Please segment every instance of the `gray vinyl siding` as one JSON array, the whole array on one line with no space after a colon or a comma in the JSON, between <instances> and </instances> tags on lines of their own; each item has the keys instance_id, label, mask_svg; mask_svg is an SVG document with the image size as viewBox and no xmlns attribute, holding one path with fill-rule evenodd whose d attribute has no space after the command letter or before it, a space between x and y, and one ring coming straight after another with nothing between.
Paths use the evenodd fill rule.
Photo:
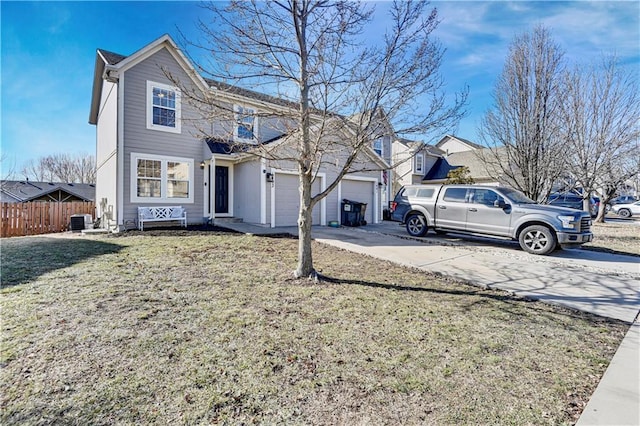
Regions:
<instances>
[{"instance_id":1,"label":"gray vinyl siding","mask_svg":"<svg viewBox=\"0 0 640 426\"><path fill-rule=\"evenodd\" d=\"M260 123L258 127L260 140L263 141L269 141L274 139L280 136L288 131L287 126L283 123L282 118L276 118L262 117L260 119Z\"/></svg>"},{"instance_id":2,"label":"gray vinyl siding","mask_svg":"<svg viewBox=\"0 0 640 426\"><path fill-rule=\"evenodd\" d=\"M260 161L251 161L234 165L234 192L233 201L234 217L242 218L244 222L253 223L260 223L260 179L265 179L261 172Z\"/></svg>"},{"instance_id":3,"label":"gray vinyl siding","mask_svg":"<svg viewBox=\"0 0 640 426\"><path fill-rule=\"evenodd\" d=\"M124 222L136 220L137 207L146 203L131 203L131 185L132 173L136 174L135 165L131 164L131 152L193 159L194 163L193 202L187 203L179 201L165 203L169 205L181 205L187 209L189 223L200 222L203 216L203 194L202 185L204 172L198 166L202 159L202 140L190 118L196 118L196 114L184 100L181 103L181 134L147 129L147 81L173 85L163 72L162 68L166 69L173 75L178 77L181 82L192 82L166 49L162 49L154 55L124 72L124 112L123 116L124 132Z\"/></svg>"},{"instance_id":4,"label":"gray vinyl siding","mask_svg":"<svg viewBox=\"0 0 640 426\"><path fill-rule=\"evenodd\" d=\"M101 218L101 226L107 228L108 224L106 212L110 212L110 219L116 223L117 189L117 99L118 88L117 84L104 81L102 91L96 126L96 193L95 200L97 217Z\"/></svg>"}]
</instances>

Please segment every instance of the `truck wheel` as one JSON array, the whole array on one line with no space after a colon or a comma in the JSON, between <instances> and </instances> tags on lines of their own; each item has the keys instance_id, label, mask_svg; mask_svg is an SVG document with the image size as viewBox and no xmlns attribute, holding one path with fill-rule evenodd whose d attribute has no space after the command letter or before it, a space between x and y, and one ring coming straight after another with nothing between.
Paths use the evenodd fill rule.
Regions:
<instances>
[{"instance_id":1,"label":"truck wheel","mask_svg":"<svg viewBox=\"0 0 640 426\"><path fill-rule=\"evenodd\" d=\"M413 214L408 217L406 221L406 229L408 233L412 236L416 237L420 237L424 236L427 232L428 228L426 220L423 215L419 214Z\"/></svg>"},{"instance_id":2,"label":"truck wheel","mask_svg":"<svg viewBox=\"0 0 640 426\"><path fill-rule=\"evenodd\" d=\"M529 253L540 255L546 255L553 251L557 247L557 242L555 234L545 226L533 225L524 229L519 236L519 243L523 250Z\"/></svg>"},{"instance_id":3,"label":"truck wheel","mask_svg":"<svg viewBox=\"0 0 640 426\"><path fill-rule=\"evenodd\" d=\"M628 209L620 209L617 214L623 218L630 218L631 216L631 211Z\"/></svg>"}]
</instances>

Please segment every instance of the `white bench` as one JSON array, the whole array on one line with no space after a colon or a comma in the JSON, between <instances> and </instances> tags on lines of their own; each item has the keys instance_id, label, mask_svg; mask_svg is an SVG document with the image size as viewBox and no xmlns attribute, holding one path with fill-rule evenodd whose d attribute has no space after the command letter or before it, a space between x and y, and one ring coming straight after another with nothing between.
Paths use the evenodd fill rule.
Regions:
<instances>
[{"instance_id":1,"label":"white bench","mask_svg":"<svg viewBox=\"0 0 640 426\"><path fill-rule=\"evenodd\" d=\"M144 229L144 223L149 222L179 221L182 226L187 227L187 212L182 206L164 206L162 207L138 207L138 229L142 232Z\"/></svg>"}]
</instances>

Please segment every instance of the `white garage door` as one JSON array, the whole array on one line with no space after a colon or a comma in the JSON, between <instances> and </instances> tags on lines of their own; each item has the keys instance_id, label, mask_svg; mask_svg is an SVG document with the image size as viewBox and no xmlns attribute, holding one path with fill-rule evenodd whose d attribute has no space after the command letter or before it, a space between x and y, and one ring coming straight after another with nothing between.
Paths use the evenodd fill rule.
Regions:
<instances>
[{"instance_id":1,"label":"white garage door","mask_svg":"<svg viewBox=\"0 0 640 426\"><path fill-rule=\"evenodd\" d=\"M369 223L373 223L373 213L375 208L374 201L374 182L370 181L364 181L343 179L341 185L341 193L342 199L347 199L351 201L367 204L365 212L365 220Z\"/></svg>"},{"instance_id":2,"label":"white garage door","mask_svg":"<svg viewBox=\"0 0 640 426\"><path fill-rule=\"evenodd\" d=\"M275 173L275 226L297 226L297 222L299 210L299 205L298 176L293 174ZM313 210L312 221L312 225L319 225L321 220L320 209L320 203L317 203ZM312 185L312 196L320 192L320 183L318 178Z\"/></svg>"}]
</instances>

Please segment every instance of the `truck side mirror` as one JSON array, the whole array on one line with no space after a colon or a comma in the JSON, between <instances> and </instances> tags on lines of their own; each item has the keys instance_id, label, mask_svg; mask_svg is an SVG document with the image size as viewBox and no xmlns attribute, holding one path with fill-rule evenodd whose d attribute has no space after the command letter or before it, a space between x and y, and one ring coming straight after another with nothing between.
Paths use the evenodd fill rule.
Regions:
<instances>
[{"instance_id":1,"label":"truck side mirror","mask_svg":"<svg viewBox=\"0 0 640 426\"><path fill-rule=\"evenodd\" d=\"M504 209L507 205L503 200L495 200L493 206L494 204L494 207L500 208Z\"/></svg>"}]
</instances>

